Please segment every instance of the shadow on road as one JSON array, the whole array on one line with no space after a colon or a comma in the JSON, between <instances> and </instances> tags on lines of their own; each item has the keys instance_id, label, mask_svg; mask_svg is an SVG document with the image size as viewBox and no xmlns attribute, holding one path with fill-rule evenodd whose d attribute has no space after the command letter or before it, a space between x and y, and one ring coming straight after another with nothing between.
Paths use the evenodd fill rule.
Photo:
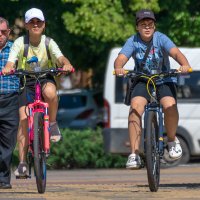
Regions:
<instances>
[{"instance_id":1,"label":"shadow on road","mask_svg":"<svg viewBox=\"0 0 200 200\"><path fill-rule=\"evenodd\" d=\"M200 188L200 183L184 183L182 184L160 184L159 187L162 188L166 188L164 187L171 188L180 188L193 189ZM148 187L148 185L137 185L137 187Z\"/></svg>"}]
</instances>

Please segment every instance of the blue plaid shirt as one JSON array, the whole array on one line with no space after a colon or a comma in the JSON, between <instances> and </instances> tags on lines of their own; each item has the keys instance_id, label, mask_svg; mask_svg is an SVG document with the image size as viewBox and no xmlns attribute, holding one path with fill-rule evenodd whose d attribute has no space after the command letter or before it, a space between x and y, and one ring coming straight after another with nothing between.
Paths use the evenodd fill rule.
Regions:
<instances>
[{"instance_id":1,"label":"blue plaid shirt","mask_svg":"<svg viewBox=\"0 0 200 200\"><path fill-rule=\"evenodd\" d=\"M0 76L0 94L6 94L14 92L18 92L19 90L19 78L13 75L11 76ZM10 41L9 40L0 52L0 71L2 71L2 70L6 64L9 56L10 49L13 43Z\"/></svg>"}]
</instances>

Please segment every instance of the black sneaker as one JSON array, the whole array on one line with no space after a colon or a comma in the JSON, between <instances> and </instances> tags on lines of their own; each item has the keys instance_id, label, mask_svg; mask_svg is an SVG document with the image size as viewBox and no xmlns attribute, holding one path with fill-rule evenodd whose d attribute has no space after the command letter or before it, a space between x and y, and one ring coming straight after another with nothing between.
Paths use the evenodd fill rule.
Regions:
<instances>
[{"instance_id":1,"label":"black sneaker","mask_svg":"<svg viewBox=\"0 0 200 200\"><path fill-rule=\"evenodd\" d=\"M27 176L27 171L28 173L27 167L27 163L23 162L25 163L21 163L17 166L19 167L14 171L14 175L17 177L23 177Z\"/></svg>"}]
</instances>

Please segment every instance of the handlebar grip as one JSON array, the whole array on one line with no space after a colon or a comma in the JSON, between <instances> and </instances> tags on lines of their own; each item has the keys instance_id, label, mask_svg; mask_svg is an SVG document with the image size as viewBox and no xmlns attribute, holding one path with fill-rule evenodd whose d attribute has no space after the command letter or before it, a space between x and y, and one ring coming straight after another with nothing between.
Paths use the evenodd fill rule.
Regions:
<instances>
[{"instance_id":1,"label":"handlebar grip","mask_svg":"<svg viewBox=\"0 0 200 200\"><path fill-rule=\"evenodd\" d=\"M188 71L189 73L193 72L193 69L191 68L190 67Z\"/></svg>"},{"instance_id":2,"label":"handlebar grip","mask_svg":"<svg viewBox=\"0 0 200 200\"><path fill-rule=\"evenodd\" d=\"M124 74L120 74L117 76L121 76L125 75L130 71L128 70L124 70ZM114 69L113 71L113 75L116 75L116 73Z\"/></svg>"},{"instance_id":3,"label":"handlebar grip","mask_svg":"<svg viewBox=\"0 0 200 200\"><path fill-rule=\"evenodd\" d=\"M73 72L71 73L75 72L75 68L72 68L71 72Z\"/></svg>"},{"instance_id":4,"label":"handlebar grip","mask_svg":"<svg viewBox=\"0 0 200 200\"><path fill-rule=\"evenodd\" d=\"M7 74L3 74L2 70L0 73L0 76L3 76L14 75L14 74L16 70L14 69L12 70Z\"/></svg>"}]
</instances>

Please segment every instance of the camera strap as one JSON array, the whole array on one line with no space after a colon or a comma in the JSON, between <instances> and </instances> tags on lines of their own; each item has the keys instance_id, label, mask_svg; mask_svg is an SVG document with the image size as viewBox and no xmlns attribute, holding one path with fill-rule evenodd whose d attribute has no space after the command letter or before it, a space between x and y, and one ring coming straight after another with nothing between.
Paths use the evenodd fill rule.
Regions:
<instances>
[{"instance_id":1,"label":"camera strap","mask_svg":"<svg viewBox=\"0 0 200 200\"><path fill-rule=\"evenodd\" d=\"M143 60L141 64L142 64L142 67L144 67L148 56L150 51L153 44L153 38L152 38L147 47Z\"/></svg>"}]
</instances>

